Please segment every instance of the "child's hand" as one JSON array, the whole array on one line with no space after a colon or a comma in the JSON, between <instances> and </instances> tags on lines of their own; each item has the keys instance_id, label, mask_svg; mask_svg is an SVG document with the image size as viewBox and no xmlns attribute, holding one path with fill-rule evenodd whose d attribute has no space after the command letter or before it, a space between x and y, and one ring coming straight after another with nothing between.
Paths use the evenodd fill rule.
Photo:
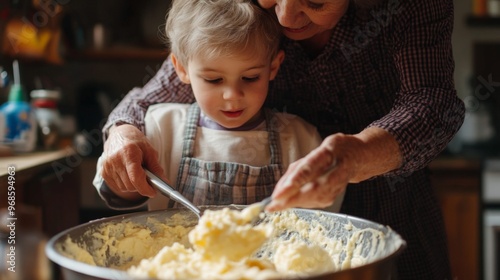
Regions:
<instances>
[{"instance_id":1,"label":"child's hand","mask_svg":"<svg viewBox=\"0 0 500 280\"><path fill-rule=\"evenodd\" d=\"M163 170L158 161L157 152L151 145L143 133L134 126L125 124L110 129L109 136L104 145L103 162L101 175L110 189L119 196L125 199L133 200L141 198L143 196L152 197L156 195L156 190L147 183L143 165L156 174L164 174Z\"/></svg>"}]
</instances>

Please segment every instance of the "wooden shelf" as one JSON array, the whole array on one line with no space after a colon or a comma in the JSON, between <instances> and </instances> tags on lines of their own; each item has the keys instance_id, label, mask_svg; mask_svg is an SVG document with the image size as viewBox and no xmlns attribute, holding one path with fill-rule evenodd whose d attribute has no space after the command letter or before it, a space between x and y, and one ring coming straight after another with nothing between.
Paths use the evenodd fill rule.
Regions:
<instances>
[{"instance_id":1,"label":"wooden shelf","mask_svg":"<svg viewBox=\"0 0 500 280\"><path fill-rule=\"evenodd\" d=\"M100 50L95 49L91 49L78 51L70 51L65 55L65 59L72 60L163 60L167 58L169 53L166 49L150 48L151 49L144 48L122 47L112 47L112 48Z\"/></svg>"},{"instance_id":2,"label":"wooden shelf","mask_svg":"<svg viewBox=\"0 0 500 280\"><path fill-rule=\"evenodd\" d=\"M469 16L466 21L467 25L473 27L499 27L500 29L500 17L493 17L485 16L481 17L477 16Z\"/></svg>"}]
</instances>

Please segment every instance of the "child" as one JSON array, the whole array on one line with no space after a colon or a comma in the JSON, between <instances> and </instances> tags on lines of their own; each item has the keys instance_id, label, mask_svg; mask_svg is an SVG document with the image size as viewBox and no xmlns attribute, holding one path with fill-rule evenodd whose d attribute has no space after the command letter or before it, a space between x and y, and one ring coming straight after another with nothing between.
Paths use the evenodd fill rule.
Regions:
<instances>
[{"instance_id":1,"label":"child","mask_svg":"<svg viewBox=\"0 0 500 280\"><path fill-rule=\"evenodd\" d=\"M171 60L181 81L190 85L196 100L196 104L175 104L169 103L153 105L148 109L145 119L146 135L158 152L159 161L165 171L166 178L180 192L196 205L252 204L271 195L276 183L290 163L301 158L318 146L322 141L316 129L297 116L262 108L267 95L269 81L274 79L284 58L283 50L279 50L280 26L274 17L248 0L174 0L165 26L171 49ZM140 206L147 198L137 201L128 201L120 197L120 193L114 193L101 181L99 164L98 169L94 184L105 201L113 208L125 209ZM176 206L175 202L161 195L157 195L147 203L150 210ZM335 204L334 210L339 211L340 201Z\"/></svg>"}]
</instances>

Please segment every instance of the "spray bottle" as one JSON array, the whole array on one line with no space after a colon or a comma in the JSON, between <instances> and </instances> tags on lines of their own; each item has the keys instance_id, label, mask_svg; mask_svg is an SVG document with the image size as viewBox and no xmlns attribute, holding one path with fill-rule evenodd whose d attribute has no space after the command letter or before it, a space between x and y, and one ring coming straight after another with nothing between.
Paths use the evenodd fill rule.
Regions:
<instances>
[{"instance_id":1,"label":"spray bottle","mask_svg":"<svg viewBox=\"0 0 500 280\"><path fill-rule=\"evenodd\" d=\"M29 152L35 149L37 137L37 125L34 112L29 103L26 102L24 92L20 80L20 74L18 60L13 61L14 82L11 86L9 93L8 101L1 106L0 105L0 110L4 116L6 125L5 134L3 138L4 143L12 147L15 152Z\"/></svg>"}]
</instances>

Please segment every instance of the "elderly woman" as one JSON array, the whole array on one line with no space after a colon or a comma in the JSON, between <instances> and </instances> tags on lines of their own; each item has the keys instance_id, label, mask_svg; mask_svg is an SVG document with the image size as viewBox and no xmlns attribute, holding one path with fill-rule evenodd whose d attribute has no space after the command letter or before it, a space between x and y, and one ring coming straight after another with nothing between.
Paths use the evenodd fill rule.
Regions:
<instances>
[{"instance_id":1,"label":"elderly woman","mask_svg":"<svg viewBox=\"0 0 500 280\"><path fill-rule=\"evenodd\" d=\"M282 44L286 57L278 74L270 89L267 105L277 110L297 114L317 127L324 138L322 145L305 157L292 164L276 186L273 195L274 201L267 209L272 211L293 207L325 207L331 204L339 193L346 191L341 212L389 225L403 236L409 245L398 262L399 277L403 279L451 279L442 217L427 175L426 165L442 151L461 125L464 115L464 103L457 97L453 80L454 64L451 45L453 22L453 0L365 0L257 0L258 4L276 15L283 28L284 37ZM106 135L103 178L116 183L109 188L137 192L144 196L155 196L155 191L147 184L142 165L146 165L154 172L162 173L155 152L143 134L143 118L149 105L161 102L192 103L194 99L189 87L181 83L175 73L171 61L167 60L152 80L142 88L133 89L112 113L104 129Z\"/></svg>"}]
</instances>

